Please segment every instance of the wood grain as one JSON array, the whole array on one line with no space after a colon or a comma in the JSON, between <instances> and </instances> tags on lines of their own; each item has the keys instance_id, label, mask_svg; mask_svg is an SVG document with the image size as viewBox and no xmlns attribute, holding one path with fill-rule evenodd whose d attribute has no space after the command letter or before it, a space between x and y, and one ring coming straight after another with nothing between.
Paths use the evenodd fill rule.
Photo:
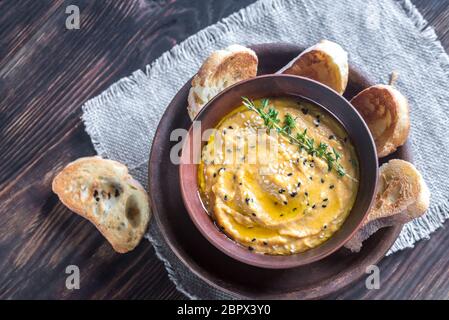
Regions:
<instances>
[{"instance_id":1,"label":"wood grain","mask_svg":"<svg viewBox=\"0 0 449 320\"><path fill-rule=\"evenodd\" d=\"M80 106L88 99L100 93L114 82L149 63L176 44L203 28L247 5L254 0L234 1L143 0L137 1L98 1L2 0L0 5L0 213L2 218L0 226L0 298L67 299L104 298L151 299L185 299L169 280L162 264L156 257L151 246L145 241L134 251L125 255L116 254L91 224L67 210L51 192L50 183L56 171L68 162L81 156L95 154L94 150L80 120L81 112ZM442 229L434 234L430 240L420 242L414 250L407 250L381 260L382 286L380 290L365 290L364 279L332 297L337 299L384 298L426 298L449 299L449 259L446 249L449 245L449 234ZM414 0L416 4L430 24L435 27L443 45L449 49L449 0ZM72 291L65 289L65 267L71 264L79 265L81 272L81 289ZM81 30L66 30L65 25L65 7L70 4L79 5L81 13Z\"/></svg>"}]
</instances>

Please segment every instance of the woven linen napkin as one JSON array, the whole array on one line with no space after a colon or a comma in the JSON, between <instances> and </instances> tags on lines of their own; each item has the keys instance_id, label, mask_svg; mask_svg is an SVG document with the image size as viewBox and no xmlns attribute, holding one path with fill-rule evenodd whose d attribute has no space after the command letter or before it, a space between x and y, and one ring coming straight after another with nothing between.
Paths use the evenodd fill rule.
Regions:
<instances>
[{"instance_id":1,"label":"woven linen napkin","mask_svg":"<svg viewBox=\"0 0 449 320\"><path fill-rule=\"evenodd\" d=\"M204 59L214 50L236 43L244 45L272 42L288 42L307 46L312 45L322 39L329 39L342 45L350 55L350 63L365 72L377 83L385 83L390 73L395 69L400 75L396 87L409 98L411 114L411 142L415 164L422 173L432 193L431 206L425 216L407 224L389 253L413 246L416 241L425 238L442 225L449 216L449 162L445 159L449 153L449 138L447 131L449 104L449 58L438 41L434 31L408 0L360 0L354 1L316 0L260 0L194 35L164 54L150 65L117 82L99 96L84 103L82 120L98 154L127 164L135 177L147 186L147 171L150 145L158 123L165 109L177 91L198 69ZM212 288L190 272L169 249L153 220L147 237L154 246L158 255L164 262L169 274L179 290L191 298L213 299L218 298L231 298L231 296Z\"/></svg>"}]
</instances>

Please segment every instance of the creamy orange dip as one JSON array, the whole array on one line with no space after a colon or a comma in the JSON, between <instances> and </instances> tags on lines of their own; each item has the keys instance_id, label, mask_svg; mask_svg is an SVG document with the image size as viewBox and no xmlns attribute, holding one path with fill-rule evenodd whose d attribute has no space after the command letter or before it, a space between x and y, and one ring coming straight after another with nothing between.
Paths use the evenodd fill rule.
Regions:
<instances>
[{"instance_id":1,"label":"creamy orange dip","mask_svg":"<svg viewBox=\"0 0 449 320\"><path fill-rule=\"evenodd\" d=\"M269 106L277 111L279 119L284 119L288 113L295 121L291 134L295 135L307 129L307 135L314 140L315 144L326 143L331 151L333 147L341 156L339 162L346 172L344 176L339 175L335 169L329 170L327 161L300 148L281 135L272 136L265 130L256 130L266 128L266 124L257 113L241 105L223 119L216 127L218 133L212 134L203 148L201 162L199 166L199 187L203 203L218 227L230 238L254 252L277 255L287 255L305 251L321 244L333 235L342 225L352 208L357 194L359 177L357 157L353 146L347 137L345 131L335 119L317 107L304 101L288 98L274 98L269 100ZM253 140L256 131L274 146L274 153ZM257 100L254 104L260 106L261 101ZM254 150L258 150L256 158L253 154ZM225 156L232 153L232 157Z\"/></svg>"}]
</instances>

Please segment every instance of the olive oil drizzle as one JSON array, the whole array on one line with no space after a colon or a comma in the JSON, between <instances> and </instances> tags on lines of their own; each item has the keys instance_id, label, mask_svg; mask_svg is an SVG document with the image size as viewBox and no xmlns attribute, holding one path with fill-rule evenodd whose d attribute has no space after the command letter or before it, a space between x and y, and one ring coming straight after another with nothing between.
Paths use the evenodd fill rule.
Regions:
<instances>
[{"instance_id":1,"label":"olive oil drizzle","mask_svg":"<svg viewBox=\"0 0 449 320\"><path fill-rule=\"evenodd\" d=\"M296 125L294 118L288 114L285 117L281 127L281 119L278 118L279 113L276 109L268 107L269 103L269 99L262 99L262 103L261 107L257 107L252 100L246 97L242 97L242 102L245 107L252 111L256 112L262 119L268 130L274 129L281 134L282 137L289 141L289 143L299 146L299 148L305 151L312 156L316 156L326 161L330 172L333 168L341 178L345 176L354 181L358 182L358 180L350 176L339 162L341 154L334 149L330 150L328 144L321 142L319 144L315 143L314 139L307 135L307 128L301 133L297 133L296 136L292 135L292 129L294 129Z\"/></svg>"}]
</instances>

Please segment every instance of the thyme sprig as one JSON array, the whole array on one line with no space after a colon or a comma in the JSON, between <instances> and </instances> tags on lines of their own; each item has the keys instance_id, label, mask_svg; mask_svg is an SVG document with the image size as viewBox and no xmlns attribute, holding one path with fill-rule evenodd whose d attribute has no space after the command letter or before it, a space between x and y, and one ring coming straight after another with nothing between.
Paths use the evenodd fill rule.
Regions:
<instances>
[{"instance_id":1,"label":"thyme sprig","mask_svg":"<svg viewBox=\"0 0 449 320\"><path fill-rule=\"evenodd\" d=\"M242 97L242 102L248 109L257 113L262 119L267 130L276 129L285 138L291 143L299 146L299 148L306 151L310 155L318 157L326 161L329 172L334 168L340 177L347 176L352 179L356 180L348 175L343 167L339 162L341 158L341 154L334 149L336 148L329 148L329 145L323 142L315 143L314 139L307 135L307 128L301 133L297 133L296 136L292 134L292 130L296 128L296 123L294 118L289 114L286 115L282 124L278 116L279 112L275 109L269 107L269 99L262 99L260 107L255 106L253 101L246 97Z\"/></svg>"}]
</instances>

